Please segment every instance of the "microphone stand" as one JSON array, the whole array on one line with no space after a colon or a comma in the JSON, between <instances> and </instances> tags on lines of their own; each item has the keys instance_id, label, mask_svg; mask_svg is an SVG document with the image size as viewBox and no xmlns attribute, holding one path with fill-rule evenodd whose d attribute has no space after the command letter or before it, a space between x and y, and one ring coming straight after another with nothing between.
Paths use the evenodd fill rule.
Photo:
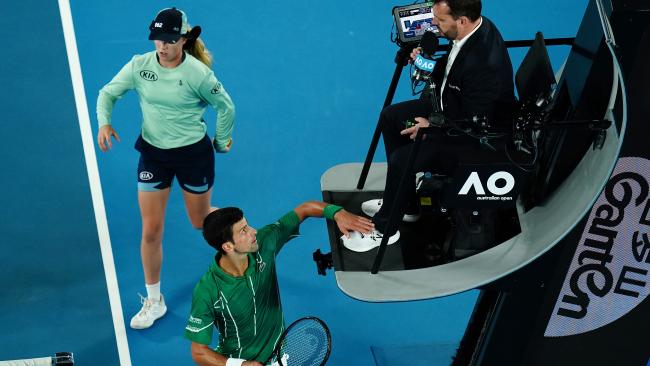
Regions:
<instances>
[{"instance_id":1,"label":"microphone stand","mask_svg":"<svg viewBox=\"0 0 650 366\"><path fill-rule=\"evenodd\" d=\"M412 184L411 174L403 174L398 185L397 192L393 205L390 207L388 221L386 231L388 233L395 231L399 226L403 212L397 209L397 202L405 196L406 192L406 188L408 184ZM418 154L424 135L433 133L437 130L433 127L419 128L414 142L412 145L406 164L405 172L410 172L414 166L415 159ZM388 245L389 235L384 235L381 241L371 269L371 274L377 274L379 270L385 254L386 249Z\"/></svg>"},{"instance_id":2,"label":"microphone stand","mask_svg":"<svg viewBox=\"0 0 650 366\"><path fill-rule=\"evenodd\" d=\"M431 125L437 127L442 127L445 123L445 119L442 113L440 101L437 95L436 90L436 84L431 79L428 87L428 91L431 102L432 108L432 112L428 119Z\"/></svg>"},{"instance_id":3,"label":"microphone stand","mask_svg":"<svg viewBox=\"0 0 650 366\"><path fill-rule=\"evenodd\" d=\"M430 127L423 128L419 129L414 142L409 153L406 165L406 173L411 171L418 153L424 136L432 133L444 125L445 121L436 92L436 86L434 82L429 79L428 90L432 105L433 111L429 117ZM406 186L411 183L411 177L408 173L402 175L399 182L395 199L389 210L388 222L386 232L391 233L397 229L403 213L397 209L398 203L406 193ZM388 243L389 235L384 235L381 241L371 269L371 274L378 274Z\"/></svg>"}]
</instances>

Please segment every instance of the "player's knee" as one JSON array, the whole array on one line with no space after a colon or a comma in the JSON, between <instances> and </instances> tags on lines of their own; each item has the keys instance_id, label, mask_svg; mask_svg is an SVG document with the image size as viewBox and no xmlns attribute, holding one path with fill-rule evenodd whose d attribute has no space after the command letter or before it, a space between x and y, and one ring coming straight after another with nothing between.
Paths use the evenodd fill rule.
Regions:
<instances>
[{"instance_id":1,"label":"player's knee","mask_svg":"<svg viewBox=\"0 0 650 366\"><path fill-rule=\"evenodd\" d=\"M188 210L188 215L190 222L193 227L194 228L198 230L202 230L204 220L207 215L215 209L209 206L205 209L195 210Z\"/></svg>"},{"instance_id":2,"label":"player's knee","mask_svg":"<svg viewBox=\"0 0 650 366\"><path fill-rule=\"evenodd\" d=\"M144 243L151 244L155 244L161 242L163 233L163 224L149 224L149 225L143 225L142 239Z\"/></svg>"},{"instance_id":3,"label":"player's knee","mask_svg":"<svg viewBox=\"0 0 650 366\"><path fill-rule=\"evenodd\" d=\"M190 221L193 228L198 230L202 230L203 222L203 218L191 217L190 216Z\"/></svg>"},{"instance_id":4,"label":"player's knee","mask_svg":"<svg viewBox=\"0 0 650 366\"><path fill-rule=\"evenodd\" d=\"M192 227L198 230L202 230L204 221L207 215L218 208L212 206L207 202L201 202L200 204L193 206L188 206L187 211L188 216L190 223Z\"/></svg>"}]
</instances>

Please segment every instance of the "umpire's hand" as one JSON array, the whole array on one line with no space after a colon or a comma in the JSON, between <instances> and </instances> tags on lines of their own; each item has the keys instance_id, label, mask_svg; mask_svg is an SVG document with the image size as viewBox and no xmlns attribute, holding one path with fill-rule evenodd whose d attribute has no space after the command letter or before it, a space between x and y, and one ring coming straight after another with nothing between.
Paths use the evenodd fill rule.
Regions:
<instances>
[{"instance_id":1,"label":"umpire's hand","mask_svg":"<svg viewBox=\"0 0 650 366\"><path fill-rule=\"evenodd\" d=\"M411 140L415 139L420 128L425 128L430 126L428 119L421 117L415 117L416 124L411 127L405 129L400 132L401 135L408 135Z\"/></svg>"}]
</instances>

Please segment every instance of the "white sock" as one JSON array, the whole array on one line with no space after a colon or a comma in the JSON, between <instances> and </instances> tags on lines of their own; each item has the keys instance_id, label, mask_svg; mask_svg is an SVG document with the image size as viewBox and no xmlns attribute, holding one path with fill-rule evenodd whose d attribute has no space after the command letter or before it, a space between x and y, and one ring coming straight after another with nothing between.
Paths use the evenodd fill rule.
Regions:
<instances>
[{"instance_id":1,"label":"white sock","mask_svg":"<svg viewBox=\"0 0 650 366\"><path fill-rule=\"evenodd\" d=\"M145 284L147 293L147 297L155 301L160 301L160 282L159 282L155 284Z\"/></svg>"}]
</instances>

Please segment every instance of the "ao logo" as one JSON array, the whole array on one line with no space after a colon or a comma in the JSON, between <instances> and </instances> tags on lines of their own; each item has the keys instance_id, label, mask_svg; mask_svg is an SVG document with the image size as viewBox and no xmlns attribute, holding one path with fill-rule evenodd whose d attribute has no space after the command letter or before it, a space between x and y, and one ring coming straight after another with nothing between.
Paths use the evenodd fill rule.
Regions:
<instances>
[{"instance_id":1,"label":"ao logo","mask_svg":"<svg viewBox=\"0 0 650 366\"><path fill-rule=\"evenodd\" d=\"M145 181L153 178L153 174L149 172L145 171L144 171L140 173L140 179Z\"/></svg>"},{"instance_id":2,"label":"ao logo","mask_svg":"<svg viewBox=\"0 0 650 366\"><path fill-rule=\"evenodd\" d=\"M418 55L415 61L415 66L421 70L426 71L433 71L434 66L434 62L426 59L420 55Z\"/></svg>"},{"instance_id":3,"label":"ao logo","mask_svg":"<svg viewBox=\"0 0 650 366\"><path fill-rule=\"evenodd\" d=\"M488 191L495 195L504 195L510 192L514 188L515 182L515 178L509 173L504 171L494 172L488 179L487 184ZM463 185L458 194L461 195L467 195L470 189L473 187L477 195L486 195L485 190L477 172L472 172L469 177ZM506 184L502 187L497 187L496 182L499 180L504 180Z\"/></svg>"}]
</instances>

